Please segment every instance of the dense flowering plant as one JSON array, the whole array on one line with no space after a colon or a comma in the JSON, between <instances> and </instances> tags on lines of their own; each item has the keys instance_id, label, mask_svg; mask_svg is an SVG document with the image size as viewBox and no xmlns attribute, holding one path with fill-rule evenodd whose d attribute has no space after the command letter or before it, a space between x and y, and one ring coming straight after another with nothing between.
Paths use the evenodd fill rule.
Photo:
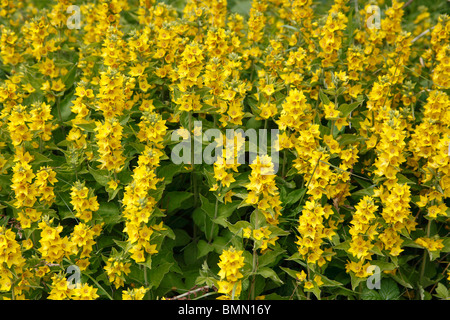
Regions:
<instances>
[{"instance_id":1,"label":"dense flowering plant","mask_svg":"<svg viewBox=\"0 0 450 320\"><path fill-rule=\"evenodd\" d=\"M165 2L156 0L42 1L0 1L0 299L184 299L194 297L206 299L450 299L450 207L450 22L448 1L346 0L194 0Z\"/></svg>"}]
</instances>

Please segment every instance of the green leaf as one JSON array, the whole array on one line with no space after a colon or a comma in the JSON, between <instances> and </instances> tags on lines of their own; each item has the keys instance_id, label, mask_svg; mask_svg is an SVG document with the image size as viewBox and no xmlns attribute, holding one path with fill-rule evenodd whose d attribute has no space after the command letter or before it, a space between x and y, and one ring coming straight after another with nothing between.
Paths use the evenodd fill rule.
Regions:
<instances>
[{"instance_id":1,"label":"green leaf","mask_svg":"<svg viewBox=\"0 0 450 320\"><path fill-rule=\"evenodd\" d=\"M283 284L283 281L281 280L273 269L266 267L262 267L264 268L258 268L257 274L258 274L264 277L265 278L269 278L273 280L275 282L281 284Z\"/></svg>"},{"instance_id":2,"label":"green leaf","mask_svg":"<svg viewBox=\"0 0 450 320\"><path fill-rule=\"evenodd\" d=\"M363 101L358 101L351 104L344 104L340 105L338 109L340 112L342 117L346 117L360 105Z\"/></svg>"},{"instance_id":3,"label":"green leaf","mask_svg":"<svg viewBox=\"0 0 450 320\"><path fill-rule=\"evenodd\" d=\"M436 294L435 296L441 299L448 299L449 297L449 292L447 288L442 283L438 283L437 287L436 288Z\"/></svg>"},{"instance_id":4,"label":"green leaf","mask_svg":"<svg viewBox=\"0 0 450 320\"><path fill-rule=\"evenodd\" d=\"M366 140L367 139L363 137L355 134L340 134L336 140L338 141L341 146L344 146L350 144L362 142Z\"/></svg>"},{"instance_id":5,"label":"green leaf","mask_svg":"<svg viewBox=\"0 0 450 320\"><path fill-rule=\"evenodd\" d=\"M116 245L120 247L122 250L126 252L131 249L132 245L130 242L126 241L118 241L120 240L113 239L114 243L116 243Z\"/></svg>"},{"instance_id":6,"label":"green leaf","mask_svg":"<svg viewBox=\"0 0 450 320\"><path fill-rule=\"evenodd\" d=\"M148 255L145 261L146 262L140 263L137 264L144 266L145 268L152 269L152 256L150 255Z\"/></svg>"},{"instance_id":7,"label":"green leaf","mask_svg":"<svg viewBox=\"0 0 450 320\"><path fill-rule=\"evenodd\" d=\"M198 249L197 258L200 258L206 255L210 252L214 250L214 249L213 245L209 244L204 240L199 240L198 245L197 243Z\"/></svg>"},{"instance_id":8,"label":"green leaf","mask_svg":"<svg viewBox=\"0 0 450 320\"><path fill-rule=\"evenodd\" d=\"M366 280L365 278L361 278L357 277L352 272L350 273L351 281L352 290L355 291L357 287L358 287L361 282L365 282Z\"/></svg>"},{"instance_id":9,"label":"green leaf","mask_svg":"<svg viewBox=\"0 0 450 320\"><path fill-rule=\"evenodd\" d=\"M70 70L63 78L63 80L62 80L65 85L66 89L71 87L75 81L76 75L78 68L77 69L77 64L73 64L72 68Z\"/></svg>"},{"instance_id":10,"label":"green leaf","mask_svg":"<svg viewBox=\"0 0 450 320\"><path fill-rule=\"evenodd\" d=\"M441 250L441 252L450 252L450 237L446 237L445 239L444 237L443 243L444 247Z\"/></svg>"},{"instance_id":11,"label":"green leaf","mask_svg":"<svg viewBox=\"0 0 450 320\"><path fill-rule=\"evenodd\" d=\"M184 249L183 254L186 265L194 265L197 260L198 252L198 248L196 243L194 242L190 242Z\"/></svg>"},{"instance_id":12,"label":"green leaf","mask_svg":"<svg viewBox=\"0 0 450 320\"><path fill-rule=\"evenodd\" d=\"M222 237L218 236L220 237L215 237L214 241L212 244L213 247L216 253L221 254L224 249L225 251L227 244L228 246L228 239L224 237Z\"/></svg>"},{"instance_id":13,"label":"green leaf","mask_svg":"<svg viewBox=\"0 0 450 320\"><path fill-rule=\"evenodd\" d=\"M103 186L107 186L109 181L110 181L109 172L106 170L96 170L91 167L87 168L95 180L96 181L101 185Z\"/></svg>"},{"instance_id":14,"label":"green leaf","mask_svg":"<svg viewBox=\"0 0 450 320\"><path fill-rule=\"evenodd\" d=\"M211 203L208 199L201 194L199 194L200 199L201 203L201 209L212 219L214 219L215 207L215 205Z\"/></svg>"},{"instance_id":15,"label":"green leaf","mask_svg":"<svg viewBox=\"0 0 450 320\"><path fill-rule=\"evenodd\" d=\"M192 201L188 202L186 200L191 199L189 198L193 197L193 193L184 191L173 191L167 193L163 202L164 203L168 202L167 212L170 213L180 209L185 209L191 207L192 207ZM182 204L186 201L186 205L182 207Z\"/></svg>"},{"instance_id":16,"label":"green leaf","mask_svg":"<svg viewBox=\"0 0 450 320\"><path fill-rule=\"evenodd\" d=\"M288 193L285 199L284 203L287 205L297 203L305 193L306 192L306 188L301 188L303 189L296 189Z\"/></svg>"},{"instance_id":17,"label":"green leaf","mask_svg":"<svg viewBox=\"0 0 450 320\"><path fill-rule=\"evenodd\" d=\"M235 210L236 210L240 203L240 201L233 201L233 202L225 204L219 204L218 213L219 217L225 218L225 219L232 215Z\"/></svg>"},{"instance_id":18,"label":"green leaf","mask_svg":"<svg viewBox=\"0 0 450 320\"><path fill-rule=\"evenodd\" d=\"M399 185L400 184L408 184L413 185L417 184L417 183L409 179L403 175L399 173L397 175Z\"/></svg>"},{"instance_id":19,"label":"green leaf","mask_svg":"<svg viewBox=\"0 0 450 320\"><path fill-rule=\"evenodd\" d=\"M265 217L261 211L257 209L255 209L251 215L250 218L250 222L252 226L253 229L257 229L266 224L266 220Z\"/></svg>"},{"instance_id":20,"label":"green leaf","mask_svg":"<svg viewBox=\"0 0 450 320\"><path fill-rule=\"evenodd\" d=\"M40 153L36 152L31 152L31 154L34 158L33 162L31 164L34 166L36 166L43 163L51 162L53 161L52 159L47 157Z\"/></svg>"},{"instance_id":21,"label":"green leaf","mask_svg":"<svg viewBox=\"0 0 450 320\"><path fill-rule=\"evenodd\" d=\"M172 267L173 263L165 262L163 262L157 266L152 268L148 271L148 278L150 282L152 287L155 288L159 287L160 284L165 275L169 272L171 267Z\"/></svg>"},{"instance_id":22,"label":"green leaf","mask_svg":"<svg viewBox=\"0 0 450 320\"><path fill-rule=\"evenodd\" d=\"M192 240L192 238L185 230L181 229L174 229L173 231L175 235L175 242L174 247L184 246L191 242Z\"/></svg>"},{"instance_id":23,"label":"green leaf","mask_svg":"<svg viewBox=\"0 0 450 320\"><path fill-rule=\"evenodd\" d=\"M324 105L328 105L330 102L329 98L327 96L322 90L321 88L319 91L319 95L320 99Z\"/></svg>"},{"instance_id":24,"label":"green leaf","mask_svg":"<svg viewBox=\"0 0 450 320\"><path fill-rule=\"evenodd\" d=\"M390 274L391 278L393 279L402 286L409 289L413 289L413 285L410 283L406 281L410 279L406 279L406 280L400 276L396 274Z\"/></svg>"},{"instance_id":25,"label":"green leaf","mask_svg":"<svg viewBox=\"0 0 450 320\"><path fill-rule=\"evenodd\" d=\"M96 213L100 215L102 219L105 224L115 224L119 223L122 219L122 215L121 215L118 207L117 204L113 203L105 202L103 202L99 204L99 208L97 212Z\"/></svg>"},{"instance_id":26,"label":"green leaf","mask_svg":"<svg viewBox=\"0 0 450 320\"><path fill-rule=\"evenodd\" d=\"M108 202L112 201L117 195L119 191L123 189L122 187L118 187L114 190L108 190Z\"/></svg>"},{"instance_id":27,"label":"green leaf","mask_svg":"<svg viewBox=\"0 0 450 320\"><path fill-rule=\"evenodd\" d=\"M373 185L367 188L362 189L352 193L351 196L351 197L355 199L356 198L367 196L373 196L374 194L374 189L376 185Z\"/></svg>"},{"instance_id":28,"label":"green leaf","mask_svg":"<svg viewBox=\"0 0 450 320\"><path fill-rule=\"evenodd\" d=\"M308 290L309 289L305 289L306 292L311 292L315 295L318 300L320 300L321 295L321 291L319 287L315 286L313 288Z\"/></svg>"},{"instance_id":29,"label":"green leaf","mask_svg":"<svg viewBox=\"0 0 450 320\"><path fill-rule=\"evenodd\" d=\"M364 300L382 300L382 298L378 292L374 289L370 289L366 287L365 286L361 295L361 299Z\"/></svg>"},{"instance_id":30,"label":"green leaf","mask_svg":"<svg viewBox=\"0 0 450 320\"><path fill-rule=\"evenodd\" d=\"M287 28L297 32L300 31L299 29L293 26L288 25L284 25L281 27L286 28Z\"/></svg>"},{"instance_id":31,"label":"green leaf","mask_svg":"<svg viewBox=\"0 0 450 320\"><path fill-rule=\"evenodd\" d=\"M213 225L212 218L208 217L204 210L200 208L196 208L193 213L192 216L194 222L207 237L208 241L212 239L216 236L218 232L218 228L217 223Z\"/></svg>"},{"instance_id":32,"label":"green leaf","mask_svg":"<svg viewBox=\"0 0 450 320\"><path fill-rule=\"evenodd\" d=\"M95 128L96 128L96 124L94 122L90 122L90 123L77 124L76 126L81 128L87 132L93 133Z\"/></svg>"},{"instance_id":33,"label":"green leaf","mask_svg":"<svg viewBox=\"0 0 450 320\"><path fill-rule=\"evenodd\" d=\"M61 120L63 121L67 121L72 113L71 108L71 107L73 104L72 102L74 94L75 91L73 90L69 93L65 94L64 98L59 102L59 108L61 115Z\"/></svg>"},{"instance_id":34,"label":"green leaf","mask_svg":"<svg viewBox=\"0 0 450 320\"><path fill-rule=\"evenodd\" d=\"M402 246L407 247L409 247L423 249L425 248L423 247L412 240L410 239L405 238L404 240L403 238L403 241Z\"/></svg>"},{"instance_id":35,"label":"green leaf","mask_svg":"<svg viewBox=\"0 0 450 320\"><path fill-rule=\"evenodd\" d=\"M166 185L171 183L175 175L182 172L185 172L184 165L180 164L181 165L177 165L175 164L171 163L158 167L157 170L157 176L161 178L164 178L164 182Z\"/></svg>"},{"instance_id":36,"label":"green leaf","mask_svg":"<svg viewBox=\"0 0 450 320\"><path fill-rule=\"evenodd\" d=\"M293 270L289 268L284 267L280 267L280 269L287 273L290 276L296 280L298 280L296 274L300 272L300 271Z\"/></svg>"},{"instance_id":37,"label":"green leaf","mask_svg":"<svg viewBox=\"0 0 450 320\"><path fill-rule=\"evenodd\" d=\"M379 293L382 300L397 300L400 296L400 291L395 281L394 280L389 278L390 279L384 279L381 281Z\"/></svg>"},{"instance_id":38,"label":"green leaf","mask_svg":"<svg viewBox=\"0 0 450 320\"><path fill-rule=\"evenodd\" d=\"M258 267L264 267L272 264L276 261L277 257L284 253L286 251L280 248L276 248L276 249L269 251L265 252L264 254L259 257L258 262Z\"/></svg>"},{"instance_id":39,"label":"green leaf","mask_svg":"<svg viewBox=\"0 0 450 320\"><path fill-rule=\"evenodd\" d=\"M335 245L333 249L343 250L348 251L348 250L350 247L350 240L351 239L347 240L336 245Z\"/></svg>"},{"instance_id":40,"label":"green leaf","mask_svg":"<svg viewBox=\"0 0 450 320\"><path fill-rule=\"evenodd\" d=\"M378 266L380 269L380 271L391 271L397 268L396 267L393 263L391 263L387 262L378 260L374 260L369 263L372 265Z\"/></svg>"},{"instance_id":41,"label":"green leaf","mask_svg":"<svg viewBox=\"0 0 450 320\"><path fill-rule=\"evenodd\" d=\"M240 220L234 224L228 223L228 228L232 234L242 236L242 231L243 229L251 227L251 225L248 221Z\"/></svg>"},{"instance_id":42,"label":"green leaf","mask_svg":"<svg viewBox=\"0 0 450 320\"><path fill-rule=\"evenodd\" d=\"M337 281L333 280L330 279L321 274L319 274L320 278L323 283L322 287L323 286L331 287L342 286L343 284Z\"/></svg>"}]
</instances>

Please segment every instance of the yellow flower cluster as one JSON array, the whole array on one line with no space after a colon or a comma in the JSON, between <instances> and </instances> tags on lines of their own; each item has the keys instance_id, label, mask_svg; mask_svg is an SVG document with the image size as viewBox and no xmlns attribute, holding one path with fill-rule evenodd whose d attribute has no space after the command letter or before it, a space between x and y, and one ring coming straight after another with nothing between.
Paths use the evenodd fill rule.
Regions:
<instances>
[{"instance_id":1,"label":"yellow flower cluster","mask_svg":"<svg viewBox=\"0 0 450 320\"><path fill-rule=\"evenodd\" d=\"M92 213L99 209L99 205L97 200L97 196L91 194L94 193L86 187L84 183L77 181L71 189L71 203L75 211L75 216L81 219L86 222L90 221L92 218Z\"/></svg>"},{"instance_id":2,"label":"yellow flower cluster","mask_svg":"<svg viewBox=\"0 0 450 320\"><path fill-rule=\"evenodd\" d=\"M123 129L118 120L114 118L111 118L104 121L106 122L97 122L95 130L96 132L96 138L98 141L99 162L101 163L99 166L100 169L105 169L109 171L118 172L122 170L125 160L122 154L122 147L121 142Z\"/></svg>"},{"instance_id":3,"label":"yellow flower cluster","mask_svg":"<svg viewBox=\"0 0 450 320\"><path fill-rule=\"evenodd\" d=\"M246 203L254 205L261 211L269 224L276 225L279 223L279 217L281 214L281 203L278 189L275 183L274 165L270 156L266 155L260 157L259 154L250 166L252 170L249 178L250 182L246 186L247 190L249 191L247 196Z\"/></svg>"},{"instance_id":4,"label":"yellow flower cluster","mask_svg":"<svg viewBox=\"0 0 450 320\"><path fill-rule=\"evenodd\" d=\"M376 239L378 223L374 222L376 219L375 213L378 208L374 203L373 198L366 195L355 207L356 210L353 214L351 223L352 225L349 231L352 237L350 245L349 252L360 261L364 262L364 260L371 260L371 250L374 244L373 243Z\"/></svg>"},{"instance_id":5,"label":"yellow flower cluster","mask_svg":"<svg viewBox=\"0 0 450 320\"><path fill-rule=\"evenodd\" d=\"M238 299L241 293L242 288L242 284L241 280L240 280L243 276L241 272L241 268L244 267L244 259L242 250L237 250L233 247L231 247L227 250L223 250L223 251L219 258L220 260L218 264L220 270L218 274L221 280L217 282L218 288L218 292L225 294L220 299Z\"/></svg>"},{"instance_id":6,"label":"yellow flower cluster","mask_svg":"<svg viewBox=\"0 0 450 320\"><path fill-rule=\"evenodd\" d=\"M129 289L125 291L123 291L122 296L122 300L143 300L144 297L148 289L143 287L139 287L141 288L137 288Z\"/></svg>"},{"instance_id":7,"label":"yellow flower cluster","mask_svg":"<svg viewBox=\"0 0 450 320\"><path fill-rule=\"evenodd\" d=\"M115 285L116 289L123 286L125 280L125 276L131 272L130 269L131 263L129 262L124 262L119 260L112 257L110 258L109 258L104 267L105 270L108 276L110 282Z\"/></svg>"},{"instance_id":8,"label":"yellow flower cluster","mask_svg":"<svg viewBox=\"0 0 450 320\"><path fill-rule=\"evenodd\" d=\"M24 266L26 261L22 255L22 250L20 245L15 239L16 235L13 231L9 230L2 226L0 229L0 291L9 291L13 283L14 273L18 274L23 272L22 269Z\"/></svg>"},{"instance_id":9,"label":"yellow flower cluster","mask_svg":"<svg viewBox=\"0 0 450 320\"><path fill-rule=\"evenodd\" d=\"M80 284L72 288L69 288L69 284L66 278L61 275L56 274L50 279L52 280L51 289L48 299L53 300L63 300L67 299L76 300L94 300L98 298L97 289L87 284Z\"/></svg>"},{"instance_id":10,"label":"yellow flower cluster","mask_svg":"<svg viewBox=\"0 0 450 320\"><path fill-rule=\"evenodd\" d=\"M41 232L41 237L39 241L40 245L41 245L38 250L42 257L42 259L48 263L60 263L66 255L67 258L72 251L71 244L68 236L61 237L61 233L63 230L63 226L59 225L56 227L52 227L51 225L53 221L52 220L48 221L43 221L39 222L39 227L42 231Z\"/></svg>"},{"instance_id":11,"label":"yellow flower cluster","mask_svg":"<svg viewBox=\"0 0 450 320\"><path fill-rule=\"evenodd\" d=\"M441 249L444 248L443 241L443 239L433 239L425 237L420 237L415 240L415 244L416 243L430 251L436 251Z\"/></svg>"},{"instance_id":12,"label":"yellow flower cluster","mask_svg":"<svg viewBox=\"0 0 450 320\"><path fill-rule=\"evenodd\" d=\"M82 250L79 255L80 259L89 258L93 250L93 246L94 246L96 242L94 238L99 236L102 230L101 225L95 225L91 227L83 223L80 223L74 227L73 231L70 236L70 241L72 246L72 254L77 254L80 249ZM82 261L78 259L80 269L85 269L88 264L87 260Z\"/></svg>"},{"instance_id":13,"label":"yellow flower cluster","mask_svg":"<svg viewBox=\"0 0 450 320\"><path fill-rule=\"evenodd\" d=\"M303 285L306 291L309 291L316 287L317 288L321 287L324 283L319 275L315 275L313 279L314 280L306 280L307 278L307 274L302 270L301 272L297 273L296 272L296 277L299 282L303 283Z\"/></svg>"},{"instance_id":14,"label":"yellow flower cluster","mask_svg":"<svg viewBox=\"0 0 450 320\"><path fill-rule=\"evenodd\" d=\"M234 133L232 137L228 137L223 135L222 138L216 139L214 141L216 144L216 148L222 148L223 153L218 155L215 162L213 167L214 173L214 178L217 183L209 190L214 191L220 188L226 188L230 187L231 183L235 182L235 178L233 176L233 172L238 172L238 168L240 164L238 157L245 145L242 135Z\"/></svg>"},{"instance_id":15,"label":"yellow flower cluster","mask_svg":"<svg viewBox=\"0 0 450 320\"><path fill-rule=\"evenodd\" d=\"M125 187L125 194L122 202L124 207L123 217L126 219L124 231L128 236L128 241L132 246L130 250L131 256L133 260L140 263L146 261L145 252L151 255L157 253L156 244L150 244L150 238L155 230L159 231L163 230L162 223L158 226L152 216L156 208L156 202L154 198L149 195L149 191L157 189L157 185L162 179L157 178L155 171L159 164L160 159L163 155L161 143L166 131L165 120L162 120L161 116L153 112L154 107L150 101L146 101L141 105L141 109L145 114L141 117L140 130L138 134L138 138L145 143L145 148L138 159L138 165L133 171L133 179L131 183Z\"/></svg>"},{"instance_id":16,"label":"yellow flower cluster","mask_svg":"<svg viewBox=\"0 0 450 320\"><path fill-rule=\"evenodd\" d=\"M439 20L435 27L431 32L431 43L433 52L436 56L437 63L432 76L433 81L439 89L446 89L450 88L450 74L449 70L450 60L450 47L449 49L448 44L450 37L450 20L448 16L444 15L439 17Z\"/></svg>"},{"instance_id":17,"label":"yellow flower cluster","mask_svg":"<svg viewBox=\"0 0 450 320\"><path fill-rule=\"evenodd\" d=\"M276 241L280 238L277 236L272 236L271 237L272 233L269 229L269 226L264 226L266 227L261 227L253 230L249 227L243 229L243 236L244 238L248 238L253 240L258 244L254 247L257 249L260 249L261 253L263 253L267 251L269 245L274 246Z\"/></svg>"},{"instance_id":18,"label":"yellow flower cluster","mask_svg":"<svg viewBox=\"0 0 450 320\"><path fill-rule=\"evenodd\" d=\"M330 255L325 253L330 253L330 249L322 249L323 239L328 237L329 241L335 233L332 225L326 229L324 221L333 213L330 205L323 206L319 203L315 201L307 201L299 218L299 224L297 228L298 232L296 244L298 245L298 251L301 256L304 257L307 262L313 264L317 263L320 266L324 265L326 261L331 259ZM333 224L331 220L329 224Z\"/></svg>"},{"instance_id":19,"label":"yellow flower cluster","mask_svg":"<svg viewBox=\"0 0 450 320\"><path fill-rule=\"evenodd\" d=\"M118 299L133 300L195 292L189 285L204 285L223 299L264 296L303 299L333 297L365 298L366 290L357 290L375 265L382 269L382 279L406 289L408 299L414 289L420 298L439 297L448 271L441 258L449 251L448 235L450 183L450 19L440 3L391 0L352 1L346 0L197 0L175 1L145 0L100 0L85 4L71 0L23 1L4 0L0 2L0 299ZM175 148L172 133L178 133L194 147L180 165L168 157ZM212 147L201 130L215 130L216 151L223 148L214 163L192 161ZM77 266L87 281L72 288L67 280L67 266ZM262 134L280 132L264 147ZM294 288L286 277L294 278Z\"/></svg>"},{"instance_id":20,"label":"yellow flower cluster","mask_svg":"<svg viewBox=\"0 0 450 320\"><path fill-rule=\"evenodd\" d=\"M349 8L345 5L347 1L341 0L343 1L335 1L335 3L329 11L325 25L321 30L319 44L322 51L318 54L322 59L322 67L331 67L338 59L338 52L342 45L343 37L343 30L345 30L348 19L345 13Z\"/></svg>"},{"instance_id":21,"label":"yellow flower cluster","mask_svg":"<svg viewBox=\"0 0 450 320\"><path fill-rule=\"evenodd\" d=\"M14 205L17 209L24 207L32 207L36 201L37 191L35 185L31 183L35 175L32 168L30 164L34 159L28 152L24 152L24 148L17 148L15 157L14 157L13 176L11 180L12 183L11 188L14 192L15 196L15 201Z\"/></svg>"}]
</instances>

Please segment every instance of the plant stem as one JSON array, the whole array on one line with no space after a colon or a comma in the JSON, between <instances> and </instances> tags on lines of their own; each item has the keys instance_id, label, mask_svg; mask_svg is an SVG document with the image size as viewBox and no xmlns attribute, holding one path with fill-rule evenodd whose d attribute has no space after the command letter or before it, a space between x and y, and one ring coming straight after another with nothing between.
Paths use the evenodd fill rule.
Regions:
<instances>
[{"instance_id":1,"label":"plant stem","mask_svg":"<svg viewBox=\"0 0 450 320\"><path fill-rule=\"evenodd\" d=\"M208 244L211 243L213 236L214 231L215 223L216 222L212 221L211 231L210 233L210 237L208 243ZM215 207L214 216L214 220L217 219L218 207L218 200L219 202L217 195L216 198Z\"/></svg>"},{"instance_id":2,"label":"plant stem","mask_svg":"<svg viewBox=\"0 0 450 320\"><path fill-rule=\"evenodd\" d=\"M256 274L257 266L256 268L257 262L257 257L256 248L256 244L254 244L253 253L253 268L252 272L253 276L251 284L250 295L251 293L251 300L255 300L255 282Z\"/></svg>"},{"instance_id":3,"label":"plant stem","mask_svg":"<svg viewBox=\"0 0 450 320\"><path fill-rule=\"evenodd\" d=\"M144 268L144 283L146 287L148 286L147 271L147 266L143 266Z\"/></svg>"},{"instance_id":4,"label":"plant stem","mask_svg":"<svg viewBox=\"0 0 450 320\"><path fill-rule=\"evenodd\" d=\"M310 278L310 271L308 262L306 262L307 273L308 281ZM306 299L309 300L310 300L310 291L306 292Z\"/></svg>"},{"instance_id":5,"label":"plant stem","mask_svg":"<svg viewBox=\"0 0 450 320\"><path fill-rule=\"evenodd\" d=\"M192 167L191 176L193 188L194 198L194 209L197 205L198 201L198 191L196 177L194 170L194 153L195 149L194 147L195 143L194 142L195 136L193 130L193 114L191 110L189 113L189 131L191 135L191 165Z\"/></svg>"},{"instance_id":6,"label":"plant stem","mask_svg":"<svg viewBox=\"0 0 450 320\"><path fill-rule=\"evenodd\" d=\"M419 284L422 285L422 283L425 271L427 260L427 249L424 249L420 274L419 280ZM430 235L431 220L428 220L427 229L427 237L431 236Z\"/></svg>"},{"instance_id":7,"label":"plant stem","mask_svg":"<svg viewBox=\"0 0 450 320\"><path fill-rule=\"evenodd\" d=\"M61 109L60 104L60 97L59 95L56 99L57 111L58 115L58 119L59 125L64 136L65 136L65 130L63 125Z\"/></svg>"},{"instance_id":8,"label":"plant stem","mask_svg":"<svg viewBox=\"0 0 450 320\"><path fill-rule=\"evenodd\" d=\"M250 298L251 300L255 300L255 282L257 267L257 255L256 250L257 250L255 241L253 246L252 261L252 271L253 277L251 282L250 293L249 291ZM258 215L256 215L255 218L255 229L258 225Z\"/></svg>"}]
</instances>

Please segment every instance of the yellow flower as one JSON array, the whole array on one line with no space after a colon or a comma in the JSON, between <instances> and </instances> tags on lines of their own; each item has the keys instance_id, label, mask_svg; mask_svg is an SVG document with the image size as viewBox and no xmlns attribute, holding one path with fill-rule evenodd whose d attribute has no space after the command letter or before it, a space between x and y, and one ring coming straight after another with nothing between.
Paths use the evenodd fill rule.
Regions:
<instances>
[{"instance_id":1,"label":"yellow flower","mask_svg":"<svg viewBox=\"0 0 450 320\"><path fill-rule=\"evenodd\" d=\"M57 92L66 90L65 89L65 86L61 79L56 80L58 81L52 81L51 91L52 90Z\"/></svg>"},{"instance_id":2,"label":"yellow flower","mask_svg":"<svg viewBox=\"0 0 450 320\"><path fill-rule=\"evenodd\" d=\"M264 236L264 234L261 229L257 229L253 230L253 238L256 240L261 240Z\"/></svg>"},{"instance_id":3,"label":"yellow flower","mask_svg":"<svg viewBox=\"0 0 450 320\"><path fill-rule=\"evenodd\" d=\"M139 287L141 288L137 288L129 289L127 290L122 292L122 299L125 300L143 300L144 297L148 289L143 287Z\"/></svg>"},{"instance_id":4,"label":"yellow flower","mask_svg":"<svg viewBox=\"0 0 450 320\"><path fill-rule=\"evenodd\" d=\"M274 91L274 85L272 84L267 84L267 86L266 84L262 90L262 92L269 96L270 96L274 93L275 89Z\"/></svg>"},{"instance_id":5,"label":"yellow flower","mask_svg":"<svg viewBox=\"0 0 450 320\"><path fill-rule=\"evenodd\" d=\"M312 281L306 281L304 285L304 287L306 290L310 290L314 288L314 285Z\"/></svg>"},{"instance_id":6,"label":"yellow flower","mask_svg":"<svg viewBox=\"0 0 450 320\"><path fill-rule=\"evenodd\" d=\"M25 250L28 250L32 248L33 247L33 243L31 239L28 239L23 241L23 246Z\"/></svg>"},{"instance_id":7,"label":"yellow flower","mask_svg":"<svg viewBox=\"0 0 450 320\"><path fill-rule=\"evenodd\" d=\"M296 273L297 280L301 281L305 281L305 280L307 276L305 272L304 271L303 269L300 273Z\"/></svg>"},{"instance_id":8,"label":"yellow flower","mask_svg":"<svg viewBox=\"0 0 450 320\"><path fill-rule=\"evenodd\" d=\"M118 182L120 181L114 180L110 180L108 183L108 187L112 190L115 190L118 186Z\"/></svg>"},{"instance_id":9,"label":"yellow flower","mask_svg":"<svg viewBox=\"0 0 450 320\"><path fill-rule=\"evenodd\" d=\"M323 284L322 278L318 275L317 274L314 278L314 281L318 287L322 286Z\"/></svg>"},{"instance_id":10,"label":"yellow flower","mask_svg":"<svg viewBox=\"0 0 450 320\"><path fill-rule=\"evenodd\" d=\"M251 228L247 227L248 228L244 228L243 231L243 237L246 238L250 238L252 232Z\"/></svg>"},{"instance_id":11,"label":"yellow flower","mask_svg":"<svg viewBox=\"0 0 450 320\"><path fill-rule=\"evenodd\" d=\"M345 118L338 118L335 122L335 124L339 131L340 130L341 130L343 126L347 126L349 124Z\"/></svg>"}]
</instances>

